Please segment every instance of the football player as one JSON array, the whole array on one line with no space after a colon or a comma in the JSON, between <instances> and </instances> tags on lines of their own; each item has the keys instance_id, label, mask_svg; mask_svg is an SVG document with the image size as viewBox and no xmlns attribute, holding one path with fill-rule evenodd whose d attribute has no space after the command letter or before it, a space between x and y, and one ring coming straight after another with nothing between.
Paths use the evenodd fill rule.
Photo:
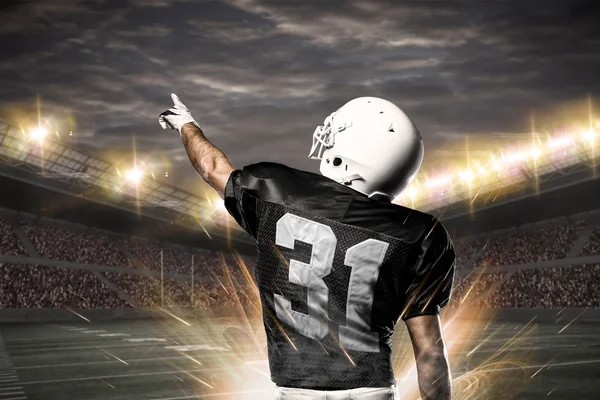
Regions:
<instances>
[{"instance_id":1,"label":"football player","mask_svg":"<svg viewBox=\"0 0 600 400\"><path fill-rule=\"evenodd\" d=\"M399 398L392 365L392 336L397 320L402 319L406 324L414 348L421 399L451 399L451 379L446 350L441 331L439 313L449 300L454 274L455 256L451 240L441 223L433 216L391 203L418 171L423 157L422 139L415 125L397 106L381 98L365 97L352 100L330 115L315 131L309 157L320 159L320 175L269 162L262 162L237 169L223 152L207 139L187 108L176 95L172 95L175 106L159 116L160 126L178 130L194 168L221 196L228 211L248 234L256 240L259 254L255 272L261 298L271 377L276 385L276 399L340 399L389 400Z\"/></svg>"}]
</instances>

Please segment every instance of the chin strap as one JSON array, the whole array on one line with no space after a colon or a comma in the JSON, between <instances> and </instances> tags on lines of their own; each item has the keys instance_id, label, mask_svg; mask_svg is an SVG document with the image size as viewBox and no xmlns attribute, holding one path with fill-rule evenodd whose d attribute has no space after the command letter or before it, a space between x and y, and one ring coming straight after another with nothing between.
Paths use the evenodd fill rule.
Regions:
<instances>
[{"instance_id":1,"label":"chin strap","mask_svg":"<svg viewBox=\"0 0 600 400\"><path fill-rule=\"evenodd\" d=\"M395 198L385 193L379 192L375 192L366 196L377 201L384 202L389 202L391 203ZM351 175L336 179L335 181L339 183L347 186L351 186L352 181L359 180L363 179L362 175L356 174ZM366 194L354 188L353 188L361 193Z\"/></svg>"},{"instance_id":2,"label":"chin strap","mask_svg":"<svg viewBox=\"0 0 600 400\"><path fill-rule=\"evenodd\" d=\"M357 180L363 179L361 175L357 174L352 174L354 175L351 175L343 177L336 179L337 182L346 185L351 185L352 181Z\"/></svg>"}]
</instances>

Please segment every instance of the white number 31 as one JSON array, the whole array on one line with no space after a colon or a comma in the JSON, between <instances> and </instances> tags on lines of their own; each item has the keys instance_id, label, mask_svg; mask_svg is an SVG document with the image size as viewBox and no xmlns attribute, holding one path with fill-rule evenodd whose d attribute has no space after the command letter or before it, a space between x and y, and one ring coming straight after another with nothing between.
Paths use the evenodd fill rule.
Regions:
<instances>
[{"instance_id":1,"label":"white number 31","mask_svg":"<svg viewBox=\"0 0 600 400\"><path fill-rule=\"evenodd\" d=\"M311 259L309 265L291 258L289 268L289 282L308 288L308 315L291 309L291 300L281 295L275 294L274 299L277 317L283 322L292 327L299 333L307 337L317 340L323 339L329 332L328 325L328 301L329 289L322 279L331 273L337 239L329 226L288 213L278 220L276 228L276 244L293 250L296 240L312 245ZM371 332L371 313L375 286L383 260L390 243L372 239L368 239L349 248L346 253L344 265L352 268L348 290L346 312L346 326L339 326L339 342L345 349L366 352L379 352L379 340L377 332Z\"/></svg>"}]
</instances>

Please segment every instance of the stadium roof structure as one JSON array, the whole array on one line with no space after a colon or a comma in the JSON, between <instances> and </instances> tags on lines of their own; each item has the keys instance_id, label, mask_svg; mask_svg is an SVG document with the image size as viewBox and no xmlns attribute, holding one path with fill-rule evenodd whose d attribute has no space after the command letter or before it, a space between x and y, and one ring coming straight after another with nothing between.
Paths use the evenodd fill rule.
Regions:
<instances>
[{"instance_id":1,"label":"stadium roof structure","mask_svg":"<svg viewBox=\"0 0 600 400\"><path fill-rule=\"evenodd\" d=\"M600 153L600 135L591 125L590 128L550 138L545 144L539 140L531 148L491 157L485 165L480 164L474 165L467 169L456 170L446 176L424 181L409 186L399 199L398 203L437 215L443 215L444 219L462 216L474 211L533 196L593 180L597 178L597 164Z\"/></svg>"},{"instance_id":2,"label":"stadium roof structure","mask_svg":"<svg viewBox=\"0 0 600 400\"><path fill-rule=\"evenodd\" d=\"M150 179L145 179L134 185L125 183L125 179L119 179L116 166L99 158L85 154L60 142L46 139L41 147L29 133L0 120L0 175L32 184L46 187L50 184L54 190L65 192L97 202L166 221L171 221L192 229L203 229L210 238L211 235L246 244L255 242L235 224L230 224L233 229L227 232L214 223L215 206L206 200L181 189Z\"/></svg>"},{"instance_id":3,"label":"stadium roof structure","mask_svg":"<svg viewBox=\"0 0 600 400\"><path fill-rule=\"evenodd\" d=\"M0 120L0 175L39 186L68 193L120 209L175 223L192 230L204 230L208 236L216 236L248 245L254 245L254 241L235 224L230 224L228 232L217 225L213 217L217 211L215 205L182 189L150 179L143 179L137 185L125 184L126 180L118 175L116 166L104 160L84 153L57 141L45 140L42 146L35 142L36 138L20 129ZM399 203L433 214L443 220L458 219L476 212L484 211L519 200L594 181L596 177L597 156L600 152L600 139L596 130L591 127L586 131L550 138L546 144L539 141L534 147L494 157L485 165L475 164L469 169L456 171L446 176L411 184L399 199ZM582 199L572 199L573 203L582 202Z\"/></svg>"}]
</instances>

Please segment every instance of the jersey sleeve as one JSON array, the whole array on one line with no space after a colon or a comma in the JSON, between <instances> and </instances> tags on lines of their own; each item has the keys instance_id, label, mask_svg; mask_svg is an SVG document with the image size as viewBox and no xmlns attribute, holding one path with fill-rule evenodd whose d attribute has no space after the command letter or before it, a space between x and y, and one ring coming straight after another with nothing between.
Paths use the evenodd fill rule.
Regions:
<instances>
[{"instance_id":1,"label":"jersey sleeve","mask_svg":"<svg viewBox=\"0 0 600 400\"><path fill-rule=\"evenodd\" d=\"M258 215L257 211L258 203L258 199L252 195L249 177L244 171L238 169L231 173L225 188L224 195L224 205L229 213L246 232L256 239L257 235Z\"/></svg>"},{"instance_id":2,"label":"jersey sleeve","mask_svg":"<svg viewBox=\"0 0 600 400\"><path fill-rule=\"evenodd\" d=\"M225 187L224 200L225 207L232 216L243 229L254 238L257 239L258 223L260 217L261 201L278 201L284 191L283 185L289 172L289 168L279 164L266 162L249 165L240 170L234 170L231 174Z\"/></svg>"},{"instance_id":3,"label":"jersey sleeve","mask_svg":"<svg viewBox=\"0 0 600 400\"><path fill-rule=\"evenodd\" d=\"M411 269L410 275L410 281L406 295L406 299L401 316L403 320L422 315L437 315L440 311L449 301L451 294L455 270L455 254L451 239L439 221L435 220L422 241L420 253L416 262Z\"/></svg>"}]
</instances>

